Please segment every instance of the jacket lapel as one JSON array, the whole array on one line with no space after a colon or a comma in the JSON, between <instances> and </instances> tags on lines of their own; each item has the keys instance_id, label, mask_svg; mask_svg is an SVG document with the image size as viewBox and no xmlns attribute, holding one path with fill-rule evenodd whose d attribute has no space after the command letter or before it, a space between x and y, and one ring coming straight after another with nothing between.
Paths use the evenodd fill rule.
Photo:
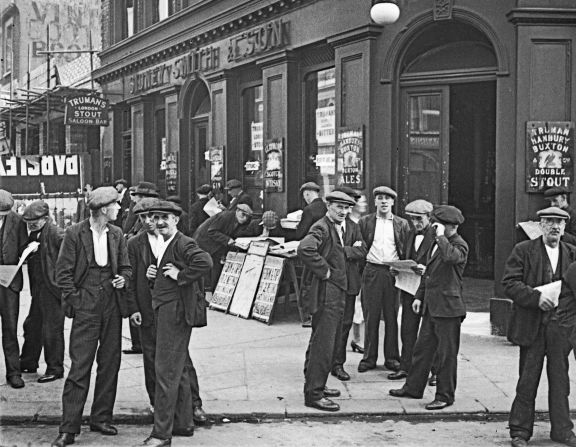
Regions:
<instances>
[{"instance_id":1,"label":"jacket lapel","mask_svg":"<svg viewBox=\"0 0 576 447\"><path fill-rule=\"evenodd\" d=\"M151 248L148 239L147 233L143 232L139 238L140 253L142 261L145 266L152 264L151 253Z\"/></svg>"},{"instance_id":2,"label":"jacket lapel","mask_svg":"<svg viewBox=\"0 0 576 447\"><path fill-rule=\"evenodd\" d=\"M81 224L82 226L80 237L85 250L88 265L92 264L94 260L94 250L92 233L90 229L90 221L86 220Z\"/></svg>"},{"instance_id":3,"label":"jacket lapel","mask_svg":"<svg viewBox=\"0 0 576 447\"><path fill-rule=\"evenodd\" d=\"M111 231L110 224L108 224L108 230L107 234L108 248L109 262L113 273L116 274L118 271L117 265L118 255L118 237L116 233Z\"/></svg>"}]
</instances>

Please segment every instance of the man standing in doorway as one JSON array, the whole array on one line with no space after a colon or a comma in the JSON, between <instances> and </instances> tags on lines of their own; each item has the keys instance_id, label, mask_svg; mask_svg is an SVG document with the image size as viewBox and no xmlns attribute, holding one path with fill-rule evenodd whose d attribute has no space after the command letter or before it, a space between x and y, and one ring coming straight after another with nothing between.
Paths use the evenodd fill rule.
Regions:
<instances>
[{"instance_id":1,"label":"man standing in doorway","mask_svg":"<svg viewBox=\"0 0 576 447\"><path fill-rule=\"evenodd\" d=\"M210 217L204 210L204 208L212 196L212 187L207 184L203 184L196 190L197 200L190 206L189 221L189 225L188 234L192 237L201 224Z\"/></svg>"},{"instance_id":2,"label":"man standing in doorway","mask_svg":"<svg viewBox=\"0 0 576 447\"><path fill-rule=\"evenodd\" d=\"M235 179L230 179L226 184L224 189L228 191L229 199L229 203L226 209L229 211L235 211L238 204L246 204L252 209L254 208L253 201L251 197L248 193L244 192L242 184L239 180Z\"/></svg>"},{"instance_id":3,"label":"man standing in doorway","mask_svg":"<svg viewBox=\"0 0 576 447\"><path fill-rule=\"evenodd\" d=\"M130 194L128 188L128 181L122 178L115 181L114 186L119 193L119 197L118 201L121 208L115 221L114 224L120 228L122 228L123 222L127 216L130 208L131 200Z\"/></svg>"}]
</instances>

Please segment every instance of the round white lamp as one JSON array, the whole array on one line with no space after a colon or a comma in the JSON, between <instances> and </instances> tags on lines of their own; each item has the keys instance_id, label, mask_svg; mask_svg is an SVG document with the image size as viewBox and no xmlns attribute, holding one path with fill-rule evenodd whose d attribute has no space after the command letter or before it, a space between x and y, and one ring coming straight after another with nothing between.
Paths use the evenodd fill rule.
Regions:
<instances>
[{"instance_id":1,"label":"round white lamp","mask_svg":"<svg viewBox=\"0 0 576 447\"><path fill-rule=\"evenodd\" d=\"M398 19L400 15L400 10L395 0L376 0L372 6L370 12L371 19L376 23L380 25L383 25L395 23Z\"/></svg>"}]
</instances>

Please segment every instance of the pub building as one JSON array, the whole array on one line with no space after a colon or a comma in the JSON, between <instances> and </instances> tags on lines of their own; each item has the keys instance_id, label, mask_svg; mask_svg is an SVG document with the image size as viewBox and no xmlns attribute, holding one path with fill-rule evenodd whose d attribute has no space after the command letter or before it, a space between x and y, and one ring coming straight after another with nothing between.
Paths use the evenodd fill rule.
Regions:
<instances>
[{"instance_id":1,"label":"pub building","mask_svg":"<svg viewBox=\"0 0 576 447\"><path fill-rule=\"evenodd\" d=\"M253 198L257 214L270 208L282 216L303 206L298 187L306 181L316 181L324 195L341 183L363 191L372 205L371 191L375 185L389 185L399 193L394 212L402 216L406 203L418 198L459 207L467 219L459 230L471 247L466 276L495 280L494 296L502 296L499 280L506 259L518 237L517 222L533 219L536 211L545 205L541 191L556 184L574 189L574 133L576 77L576 3L572 0L396 0L400 15L395 22L382 25L371 19L372 0L156 0L104 0L101 65L93 74L111 104L110 125L103 131L102 162L112 166L113 178L125 177L133 184L142 179L156 182L166 194L178 194L188 206L198 185L210 182L221 185L228 179L239 178Z\"/></svg>"}]
</instances>

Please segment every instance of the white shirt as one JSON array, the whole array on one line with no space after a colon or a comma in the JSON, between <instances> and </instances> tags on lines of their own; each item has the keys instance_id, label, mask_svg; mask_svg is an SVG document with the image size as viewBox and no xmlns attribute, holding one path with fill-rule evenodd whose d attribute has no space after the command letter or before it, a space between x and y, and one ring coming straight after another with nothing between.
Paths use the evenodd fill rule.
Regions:
<instances>
[{"instance_id":1,"label":"white shirt","mask_svg":"<svg viewBox=\"0 0 576 447\"><path fill-rule=\"evenodd\" d=\"M148 239L153 255L158 260L159 246L161 243L162 238L158 235L147 233Z\"/></svg>"},{"instance_id":2,"label":"white shirt","mask_svg":"<svg viewBox=\"0 0 576 447\"><path fill-rule=\"evenodd\" d=\"M95 261L99 267L103 267L107 265L108 261L107 233L110 229L106 226L100 235L92 225L90 229L92 232L93 243L94 249L94 255Z\"/></svg>"},{"instance_id":3,"label":"white shirt","mask_svg":"<svg viewBox=\"0 0 576 447\"><path fill-rule=\"evenodd\" d=\"M415 252L417 252L424 238L424 235L420 234L419 234L415 236L414 243Z\"/></svg>"},{"instance_id":4,"label":"white shirt","mask_svg":"<svg viewBox=\"0 0 576 447\"><path fill-rule=\"evenodd\" d=\"M174 238L177 233L176 231L168 240L164 241L163 237L160 234L158 237L158 243L157 248L158 246L157 261L157 266L160 266L162 258L167 248L167 247Z\"/></svg>"},{"instance_id":5,"label":"white shirt","mask_svg":"<svg viewBox=\"0 0 576 447\"><path fill-rule=\"evenodd\" d=\"M337 232L341 242L342 246L344 246L344 233L346 230L345 220L338 224L336 223Z\"/></svg>"},{"instance_id":6,"label":"white shirt","mask_svg":"<svg viewBox=\"0 0 576 447\"><path fill-rule=\"evenodd\" d=\"M372 245L366 259L368 263L381 264L384 262L400 260L395 244L393 222L393 217L386 218L378 216L376 216L376 224L374 238Z\"/></svg>"},{"instance_id":7,"label":"white shirt","mask_svg":"<svg viewBox=\"0 0 576 447\"><path fill-rule=\"evenodd\" d=\"M558 265L559 257L559 245L555 248L549 247L549 246L545 244L545 246L552 269L553 273L555 273Z\"/></svg>"}]
</instances>

